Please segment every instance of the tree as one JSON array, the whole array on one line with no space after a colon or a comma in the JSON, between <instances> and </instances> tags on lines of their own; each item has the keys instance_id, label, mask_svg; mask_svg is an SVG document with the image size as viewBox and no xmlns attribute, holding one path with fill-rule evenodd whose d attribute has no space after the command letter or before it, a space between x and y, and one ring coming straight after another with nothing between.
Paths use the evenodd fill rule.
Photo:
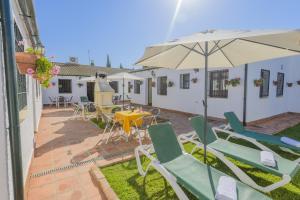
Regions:
<instances>
[{"instance_id":1,"label":"tree","mask_svg":"<svg viewBox=\"0 0 300 200\"><path fill-rule=\"evenodd\" d=\"M111 68L111 64L110 59L108 54L107 53L107 58L106 67Z\"/></svg>"},{"instance_id":2,"label":"tree","mask_svg":"<svg viewBox=\"0 0 300 200\"><path fill-rule=\"evenodd\" d=\"M120 69L123 69L123 67L121 63L120 64Z\"/></svg>"}]
</instances>

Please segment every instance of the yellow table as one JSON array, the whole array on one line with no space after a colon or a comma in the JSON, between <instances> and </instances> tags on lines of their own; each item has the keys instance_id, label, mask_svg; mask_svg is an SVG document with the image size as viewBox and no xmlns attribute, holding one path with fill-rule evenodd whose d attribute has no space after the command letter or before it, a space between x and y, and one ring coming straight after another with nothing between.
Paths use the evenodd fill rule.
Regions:
<instances>
[{"instance_id":1,"label":"yellow table","mask_svg":"<svg viewBox=\"0 0 300 200\"><path fill-rule=\"evenodd\" d=\"M143 116L151 115L151 113L143 111L139 112L140 111L133 111L135 112L129 111L120 111L115 113L115 120L120 121L122 124L123 122L123 129L128 135L130 134L131 126L135 120ZM142 121L138 122L137 121L138 125L142 123Z\"/></svg>"}]
</instances>

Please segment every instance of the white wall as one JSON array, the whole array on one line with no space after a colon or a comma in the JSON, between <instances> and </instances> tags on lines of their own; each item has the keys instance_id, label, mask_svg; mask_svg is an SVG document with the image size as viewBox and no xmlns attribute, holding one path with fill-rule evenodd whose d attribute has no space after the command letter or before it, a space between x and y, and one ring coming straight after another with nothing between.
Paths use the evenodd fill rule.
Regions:
<instances>
[{"instance_id":1,"label":"white wall","mask_svg":"<svg viewBox=\"0 0 300 200\"><path fill-rule=\"evenodd\" d=\"M43 104L50 104L49 96L50 97L55 97L60 96L69 97L73 96L72 102L79 102L80 100L80 96L87 96L87 89L86 82L79 82L80 78L79 76L56 76L58 77L54 77L51 81L51 83L53 83L56 85L49 87L51 88L43 89L42 95L43 97ZM70 79L72 83L72 93L59 93L58 83L58 79ZM82 83L83 85L81 88L80 86L79 88L78 83Z\"/></svg>"},{"instance_id":2,"label":"white wall","mask_svg":"<svg viewBox=\"0 0 300 200\"><path fill-rule=\"evenodd\" d=\"M300 97L300 86L295 82L300 79L300 56L294 57L283 58L248 64L247 110L247 122L269 117L287 112L300 112L300 107L298 100ZM157 87L152 88L152 98L153 106L163 108L197 114L203 114L203 109L202 100L204 97L204 71L202 68L198 73L193 70L181 71L160 68L160 69L147 70L135 72L135 75L145 78L152 78L157 83L157 77L162 76L167 76L169 81L175 82L172 88L168 87L167 96L157 95ZM224 118L223 112L234 111L241 120L243 115L244 72L244 65L233 68L229 68L229 79L240 78L241 80L239 85L235 87L229 86L228 91L228 98L216 98L208 97L208 115L212 117ZM259 87L255 87L253 81L260 78L261 69L266 69L270 71L269 97L259 98ZM190 72L190 78L198 77L198 82L195 84L190 82L190 89L185 90L179 88L179 77L181 73L187 73ZM281 97L276 97L276 86L273 85L273 80L277 80L277 72L281 72L285 73L284 95ZM143 84L141 87L141 94L134 94L132 89L131 95L134 103L146 105L147 103L147 84ZM295 84L290 88L286 86L286 82L292 82ZM155 74L155 78L150 74L153 70ZM209 69L213 70L217 69Z\"/></svg>"},{"instance_id":3,"label":"white wall","mask_svg":"<svg viewBox=\"0 0 300 200\"><path fill-rule=\"evenodd\" d=\"M8 137L8 133L6 129L7 125L6 99L5 83L5 79L4 75L5 75L3 59L3 47L4 46L0 45L0 160L1 160L0 165L0 189L1 199L13 199L11 190L12 186L12 182L11 179L12 175L10 171L9 172L10 153ZM1 25L0 26L0 43L1 45L2 44L2 40Z\"/></svg>"}]
</instances>

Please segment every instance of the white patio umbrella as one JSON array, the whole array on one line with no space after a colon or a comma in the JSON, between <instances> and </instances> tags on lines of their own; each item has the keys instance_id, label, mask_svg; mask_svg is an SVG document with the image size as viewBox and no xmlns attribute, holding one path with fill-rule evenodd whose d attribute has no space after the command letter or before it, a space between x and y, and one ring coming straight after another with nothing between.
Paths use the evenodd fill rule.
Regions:
<instances>
[{"instance_id":1,"label":"white patio umbrella","mask_svg":"<svg viewBox=\"0 0 300 200\"><path fill-rule=\"evenodd\" d=\"M200 32L189 36L176 39L172 41L147 47L142 57L136 63L136 65L143 66L152 66L176 69L182 69L205 68L205 87L203 104L204 106L204 117L205 121L204 128L204 159L206 163L206 144L207 122L207 98L208 76L208 67L233 67L248 63L281 57L296 55L300 53L300 30L225 30L207 30L209 31Z\"/></svg>"},{"instance_id":2,"label":"white patio umbrella","mask_svg":"<svg viewBox=\"0 0 300 200\"><path fill-rule=\"evenodd\" d=\"M78 82L95 82L96 79L95 76L91 76L93 77L85 77L78 80Z\"/></svg>"},{"instance_id":3,"label":"white patio umbrella","mask_svg":"<svg viewBox=\"0 0 300 200\"><path fill-rule=\"evenodd\" d=\"M124 107L124 96L125 80L143 80L143 78L139 77L129 73L125 72L120 72L122 73L118 73L107 76L107 79L110 80L120 80L124 81L122 82L123 96L122 94L123 102L123 109Z\"/></svg>"}]
</instances>

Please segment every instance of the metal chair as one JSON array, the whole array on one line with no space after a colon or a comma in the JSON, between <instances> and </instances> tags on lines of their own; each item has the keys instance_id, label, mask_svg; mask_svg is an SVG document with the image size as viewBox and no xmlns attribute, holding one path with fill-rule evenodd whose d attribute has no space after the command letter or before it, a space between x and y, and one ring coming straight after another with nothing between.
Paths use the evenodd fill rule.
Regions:
<instances>
[{"instance_id":1,"label":"metal chair","mask_svg":"<svg viewBox=\"0 0 300 200\"><path fill-rule=\"evenodd\" d=\"M160 109L158 108L154 108L150 110L150 112L154 118L154 121L157 125L157 119L160 115Z\"/></svg>"},{"instance_id":2,"label":"metal chair","mask_svg":"<svg viewBox=\"0 0 300 200\"><path fill-rule=\"evenodd\" d=\"M57 104L57 102L56 97L54 101L50 96L48 97L51 103L50 105L52 108L53 104L55 107Z\"/></svg>"},{"instance_id":3,"label":"metal chair","mask_svg":"<svg viewBox=\"0 0 300 200\"><path fill-rule=\"evenodd\" d=\"M155 123L156 123L155 117L152 115L150 116L143 116L138 118L133 122L134 124L135 133L137 133L138 137L139 144L142 145L142 142L143 138L148 137L147 128L151 125Z\"/></svg>"},{"instance_id":4,"label":"metal chair","mask_svg":"<svg viewBox=\"0 0 300 200\"><path fill-rule=\"evenodd\" d=\"M114 107L111 112L114 113L118 112L122 110L121 107Z\"/></svg>"},{"instance_id":5,"label":"metal chair","mask_svg":"<svg viewBox=\"0 0 300 200\"><path fill-rule=\"evenodd\" d=\"M66 108L67 107L72 104L72 102L73 96L69 97L71 98L66 98L65 101Z\"/></svg>"},{"instance_id":6,"label":"metal chair","mask_svg":"<svg viewBox=\"0 0 300 200\"><path fill-rule=\"evenodd\" d=\"M98 141L96 145L97 145L102 141L105 136L106 131L109 129L109 134L107 139L106 140L105 144L107 144L112 137L114 133L114 131L113 133L114 128L119 128L119 135L121 135L120 132L121 126L122 128L122 123L119 121L115 120L113 116L103 113L101 113L101 117L103 121L104 121L106 125L104 130L102 134L103 134L103 135L99 141Z\"/></svg>"}]
</instances>

